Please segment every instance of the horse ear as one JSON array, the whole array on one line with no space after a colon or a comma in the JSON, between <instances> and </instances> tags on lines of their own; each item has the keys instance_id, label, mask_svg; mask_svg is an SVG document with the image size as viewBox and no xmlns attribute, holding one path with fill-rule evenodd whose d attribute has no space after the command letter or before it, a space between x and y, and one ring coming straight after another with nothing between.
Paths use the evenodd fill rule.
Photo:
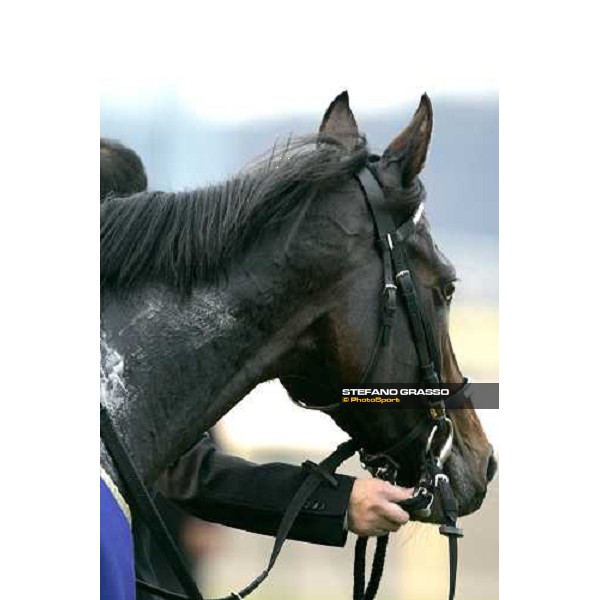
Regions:
<instances>
[{"instance_id":1,"label":"horse ear","mask_svg":"<svg viewBox=\"0 0 600 600\"><path fill-rule=\"evenodd\" d=\"M418 107L410 123L389 145L382 155L382 160L384 167L394 162L400 171L402 186L409 187L412 182L421 171L425 163L432 133L433 119L433 114L431 102L427 94L423 94Z\"/></svg>"},{"instance_id":2,"label":"horse ear","mask_svg":"<svg viewBox=\"0 0 600 600\"><path fill-rule=\"evenodd\" d=\"M360 137L355 118L349 105L349 97L347 91L344 91L333 100L326 111L319 129L319 135L332 138L349 150L353 150L359 145Z\"/></svg>"}]
</instances>

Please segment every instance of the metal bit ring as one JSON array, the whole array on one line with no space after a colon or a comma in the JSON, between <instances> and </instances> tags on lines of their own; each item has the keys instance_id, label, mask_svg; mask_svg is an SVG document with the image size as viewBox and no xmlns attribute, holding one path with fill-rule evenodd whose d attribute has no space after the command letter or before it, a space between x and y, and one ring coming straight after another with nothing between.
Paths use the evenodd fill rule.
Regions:
<instances>
[{"instance_id":1,"label":"metal bit ring","mask_svg":"<svg viewBox=\"0 0 600 600\"><path fill-rule=\"evenodd\" d=\"M450 454L452 448L454 435L454 427L452 422L448 417L444 417L443 420L448 426L448 435L437 457L433 456L439 468L441 468ZM439 429L439 425L437 422L433 427L427 441L425 451L428 455L431 451L435 436Z\"/></svg>"}]
</instances>

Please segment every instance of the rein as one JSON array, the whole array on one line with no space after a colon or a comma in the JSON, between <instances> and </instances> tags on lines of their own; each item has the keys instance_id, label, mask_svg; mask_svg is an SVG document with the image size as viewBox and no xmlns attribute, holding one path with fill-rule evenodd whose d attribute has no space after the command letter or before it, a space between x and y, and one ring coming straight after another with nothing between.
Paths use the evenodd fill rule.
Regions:
<instances>
[{"instance_id":1,"label":"rein","mask_svg":"<svg viewBox=\"0 0 600 600\"><path fill-rule=\"evenodd\" d=\"M132 513L144 520L158 541L185 593L183 594L164 589L138 578L136 580L137 589L158 595L168 600L205 600L188 570L177 546L166 527L154 502L136 470L115 429L106 407L100 404L101 436L112 458L123 481L128 500L131 505ZM338 483L333 476L339 466L359 450L355 441L350 439L338 446L334 452L318 464L306 460L302 465L306 476L287 507L278 529L267 566L256 578L240 591L234 592L217 600L239 600L249 595L266 579L274 565L294 523L306 502L324 481L335 487Z\"/></svg>"},{"instance_id":2,"label":"rein","mask_svg":"<svg viewBox=\"0 0 600 600\"><path fill-rule=\"evenodd\" d=\"M428 420L418 425L404 438L382 452L369 453L350 438L319 464L306 460L302 466L307 475L290 502L281 520L268 563L264 571L239 592L233 592L218 600L240 600L255 590L268 576L295 521L307 500L322 483L338 485L333 475L342 463L358 451L362 466L377 477L397 484L399 455L409 446L422 439L429 428L429 433L422 454L420 478L413 497L399 503L403 509L415 516L429 517L435 496L439 499L444 521L438 531L448 537L450 569L449 600L454 600L457 565L457 538L464 534L457 526L458 508L447 476L443 471L443 466L452 449L455 427L446 414L446 408L461 406L470 383L466 377L457 391L450 396L428 401L427 408ZM369 360L361 377L361 384L369 379L378 362L384 347L389 345L400 293L408 316L413 339L418 355L422 382L433 387L440 384L440 356L429 321L424 318L417 290L413 281L404 243L415 232L423 211L422 202L407 221L397 228L385 202L383 190L370 163L356 177L374 222L377 246L382 257L384 278L381 324ZM172 600L204 600L179 551L117 433L106 408L100 403L101 436L123 482L127 499L135 516L143 519L161 545L185 593L179 593L163 589L138 578L136 584L138 589ZM389 536L378 537L369 583L365 586L365 558L368 537L358 537L355 549L353 600L373 600L377 592L384 568L386 549ZM302 407L328 412L339 409L341 405L312 406L296 401ZM372 156L371 164L380 158ZM436 453L435 449L439 444L442 448Z\"/></svg>"}]
</instances>

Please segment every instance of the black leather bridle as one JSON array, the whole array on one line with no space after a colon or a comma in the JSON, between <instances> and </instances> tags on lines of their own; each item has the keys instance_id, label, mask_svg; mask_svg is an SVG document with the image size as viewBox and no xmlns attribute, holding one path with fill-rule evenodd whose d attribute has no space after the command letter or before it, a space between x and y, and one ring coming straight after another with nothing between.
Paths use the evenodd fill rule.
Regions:
<instances>
[{"instance_id":1,"label":"black leather bridle","mask_svg":"<svg viewBox=\"0 0 600 600\"><path fill-rule=\"evenodd\" d=\"M377 247L382 257L383 275L382 313L378 337L362 380L368 381L382 351L389 344L400 293L408 319L419 362L420 382L429 386L438 386L441 382L441 357L430 322L425 316L413 278L405 246L407 239L415 233L423 212L423 189L419 181L414 182L421 200L412 215L397 227L373 165L380 158L372 155L369 165L357 175L367 205L373 219ZM464 406L466 392L470 385L469 378L464 378L462 384L449 396L429 396L427 407L428 419L422 421L399 441L383 451L372 453L362 448L360 454L361 464L375 476L394 483L398 482L399 462L405 450L419 440L429 431L421 456L421 472L413 497L400 505L410 513L422 517L430 516L434 497L438 496L444 521L439 530L449 541L450 580L449 585L449 600L454 600L457 565L457 538L464 534L457 526L458 508L448 477L443 471L443 466L451 451L454 437L454 426L445 409ZM354 600L372 600L375 596L383 568L387 536L378 538L370 583L364 588L364 560L366 549L366 538L358 538L355 559ZM441 448L436 452L436 443L442 437Z\"/></svg>"},{"instance_id":2,"label":"black leather bridle","mask_svg":"<svg viewBox=\"0 0 600 600\"><path fill-rule=\"evenodd\" d=\"M372 154L369 163L356 177L373 220L376 243L383 265L383 285L380 324L377 336L361 378L359 387L369 381L385 347L389 346L400 297L408 318L413 341L417 352L420 372L420 383L433 387L441 385L441 357L430 322L425 316L413 278L405 246L406 242L416 231L423 213L424 189L417 179L412 195L419 200L413 214L397 227L374 167L381 157ZM363 447L358 450L362 466L375 477L397 484L403 453L416 442L425 440L422 452L419 480L412 498L399 504L413 516L430 517L434 498L438 496L444 521L439 530L441 534L448 537L450 570L449 600L454 599L457 567L457 538L463 536L462 530L456 526L458 507L447 476L443 471L443 465L453 449L454 426L445 409L464 407L467 391L472 383L465 377L460 385L452 385L453 393L447 396L428 396L427 410L428 418L419 422L406 436L383 451L371 452ZM383 569L388 536L378 537L370 580L365 589L364 569L367 538L358 538L355 553L354 578L354 600L371 600L375 597ZM317 406L295 401L302 407L329 413L347 409L341 402Z\"/></svg>"},{"instance_id":3,"label":"black leather bridle","mask_svg":"<svg viewBox=\"0 0 600 600\"><path fill-rule=\"evenodd\" d=\"M444 522L439 531L449 539L450 559L449 600L454 599L457 564L457 538L462 536L462 530L456 526L458 508L447 476L443 471L443 466L452 449L454 433L453 424L445 410L462 406L470 383L466 377L459 388L450 396L428 396L427 418L413 428L407 436L383 451L371 453L352 439L343 443L328 457L317 465L308 460L302 465L307 474L288 506L280 524L268 564L264 571L241 591L233 593L219 600L239 600L252 592L265 580L273 566L296 518L309 498L322 482L335 486L338 481L332 476L341 463L359 451L362 465L374 476L396 483L402 453L413 444L426 438L421 456L421 473L413 497L399 504L410 513L423 517L430 516L434 496L439 499ZM376 244L382 257L384 277L380 328L361 382L367 381L377 364L383 348L389 345L400 293L408 318L419 361L422 383L431 386L440 385L441 366L440 355L429 321L425 318L411 272L405 248L406 240L415 233L423 211L422 201L408 220L396 227L373 165L380 157L372 156L369 164L356 176L375 225ZM179 594L138 579L137 588L172 600L203 600L147 489L140 478L117 433L107 410L101 403L101 436L123 482L125 495L135 515L144 519L159 542L185 592ZM378 538L369 583L365 586L364 572L367 538L359 536L356 546L354 573L354 600L374 600L382 574L388 535ZM302 407L328 412L341 409L341 403L325 406L311 406L298 402Z\"/></svg>"},{"instance_id":4,"label":"black leather bridle","mask_svg":"<svg viewBox=\"0 0 600 600\"><path fill-rule=\"evenodd\" d=\"M420 383L434 387L441 385L441 358L430 321L425 317L411 271L405 246L406 242L416 231L424 209L422 186L418 180L414 184L419 187L418 195L420 200L416 209L408 219L397 227L385 198L381 184L372 165L379 160L379 156L372 156L369 165L357 175L366 202L374 222L376 245L381 255L383 264L383 287L380 326L378 336L366 369L361 379L361 383L368 381L377 363L383 348L389 345L400 293L408 319L419 362ZM446 416L446 409L463 407L471 380L465 377L459 386L455 385L452 395L428 396L427 410L429 419L420 422L403 438L382 452L371 453L361 449L361 460L364 467L372 471L374 475L393 481L397 480L397 461L404 451L417 440L422 439L425 432L429 429L429 435L424 451L425 455L432 454L436 437L445 434L447 438L437 458L441 467L451 451L454 431L452 421Z\"/></svg>"}]
</instances>

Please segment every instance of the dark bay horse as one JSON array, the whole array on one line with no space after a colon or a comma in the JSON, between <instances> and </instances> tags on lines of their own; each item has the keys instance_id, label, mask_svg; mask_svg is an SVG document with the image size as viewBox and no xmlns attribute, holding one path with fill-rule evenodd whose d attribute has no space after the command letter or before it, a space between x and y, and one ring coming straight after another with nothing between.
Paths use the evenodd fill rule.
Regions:
<instances>
[{"instance_id":1,"label":"dark bay horse","mask_svg":"<svg viewBox=\"0 0 600 600\"><path fill-rule=\"evenodd\" d=\"M349 107L347 94L340 94L327 109L318 136L292 141L239 175L219 185L182 193L143 192L127 198L107 200L101 208L101 394L122 439L144 481L150 482L259 383L278 377L293 398L315 408L337 402L342 385L360 380L379 329L382 276L381 258L374 244L373 222L355 176L369 163L369 152ZM448 313L457 273L435 244L424 216L407 244L407 254L416 275L418 290L440 351L443 381L462 382L448 333ZM425 95L410 124L389 144L375 168L397 224L409 219L424 196L418 176L424 165L432 130L432 108ZM473 408L449 411L457 437L445 466L462 515L475 511L483 501L491 471L492 451ZM426 415L424 411L376 411L367 407L332 417L371 453L392 446ZM399 309L390 342L370 376L373 381L410 383L419 381L419 366L407 316ZM414 484L418 476L419 446L407 447L403 481ZM101 445L101 465L119 485L119 476L105 447Z\"/></svg>"}]
</instances>

